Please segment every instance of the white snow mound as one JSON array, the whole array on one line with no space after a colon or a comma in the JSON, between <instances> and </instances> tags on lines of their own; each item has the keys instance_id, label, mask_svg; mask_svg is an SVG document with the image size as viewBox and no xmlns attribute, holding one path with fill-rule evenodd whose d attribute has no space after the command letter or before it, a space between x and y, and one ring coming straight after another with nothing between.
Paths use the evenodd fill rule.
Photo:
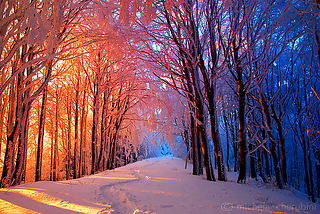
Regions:
<instances>
[{"instance_id":1,"label":"white snow mound","mask_svg":"<svg viewBox=\"0 0 320 214\"><path fill-rule=\"evenodd\" d=\"M229 182L214 182L206 181L204 176L192 176L192 165L188 165L188 169L184 169L184 160L172 157L150 159L138 162L110 171L101 172L95 175L72 180L57 182L46 181L26 184L9 188L0 189L0 213L43 213L47 214L62 213L119 213L140 214L144 213L169 214L192 214L263 213L281 214L290 213L320 213L319 203L313 204L308 200L306 195L292 190L280 190L266 186L262 182L250 180L247 185L235 183L236 173L228 173Z\"/></svg>"}]
</instances>

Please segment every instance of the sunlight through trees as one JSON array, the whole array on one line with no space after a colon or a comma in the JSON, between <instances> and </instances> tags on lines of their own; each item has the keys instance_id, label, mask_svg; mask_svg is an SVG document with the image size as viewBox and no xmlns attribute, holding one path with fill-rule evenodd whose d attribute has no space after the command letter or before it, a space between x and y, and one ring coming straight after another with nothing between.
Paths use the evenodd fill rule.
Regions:
<instances>
[{"instance_id":1,"label":"sunlight through trees","mask_svg":"<svg viewBox=\"0 0 320 214\"><path fill-rule=\"evenodd\" d=\"M0 158L1 188L37 181L47 180L56 181L81 177L121 166L150 157L170 154L192 160L194 176L205 173L207 180L227 181L226 171L238 172L238 183L245 183L249 177L270 183L275 182L279 189L289 186L306 192L314 203L320 196L320 33L320 1L280 0L266 1L262 0L234 1L204 0L81 0L77 1L39 0L33 1L5 0L0 3Z\"/></svg>"}]
</instances>

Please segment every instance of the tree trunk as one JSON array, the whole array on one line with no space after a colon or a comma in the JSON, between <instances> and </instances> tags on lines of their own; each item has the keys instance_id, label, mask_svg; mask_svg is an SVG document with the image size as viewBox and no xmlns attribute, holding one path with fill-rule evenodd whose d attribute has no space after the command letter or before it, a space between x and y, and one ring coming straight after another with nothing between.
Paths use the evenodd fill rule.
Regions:
<instances>
[{"instance_id":1,"label":"tree trunk","mask_svg":"<svg viewBox=\"0 0 320 214\"><path fill-rule=\"evenodd\" d=\"M320 198L320 166L319 161L316 165L316 169L317 179L317 189L316 187L317 191L317 198Z\"/></svg>"},{"instance_id":2,"label":"tree trunk","mask_svg":"<svg viewBox=\"0 0 320 214\"><path fill-rule=\"evenodd\" d=\"M264 177L263 167L261 153L261 149L260 147L257 151L258 161L259 176L260 176L264 182L265 183L267 183L268 182L265 176Z\"/></svg>"},{"instance_id":3,"label":"tree trunk","mask_svg":"<svg viewBox=\"0 0 320 214\"><path fill-rule=\"evenodd\" d=\"M316 165L317 179L317 191L318 189L317 194L317 198L320 198L320 164L318 164Z\"/></svg>"},{"instance_id":4,"label":"tree trunk","mask_svg":"<svg viewBox=\"0 0 320 214\"><path fill-rule=\"evenodd\" d=\"M314 188L313 177L312 160L311 159L312 148L310 142L310 140L308 134L307 135L308 153L308 163L309 167L310 181L310 185L311 195L310 193L311 201L314 203L316 203Z\"/></svg>"},{"instance_id":5,"label":"tree trunk","mask_svg":"<svg viewBox=\"0 0 320 214\"><path fill-rule=\"evenodd\" d=\"M53 181L57 181L58 179L58 137L59 131L58 133L59 125L59 121L58 123L59 117L59 108L58 89L56 89L56 101L55 118L55 126L54 139L54 143L53 160L53 175L52 179Z\"/></svg>"},{"instance_id":6,"label":"tree trunk","mask_svg":"<svg viewBox=\"0 0 320 214\"><path fill-rule=\"evenodd\" d=\"M255 179L257 178L256 167L254 153L251 153L250 156L250 166L251 174L251 178L255 178ZM249 146L249 150L253 150L253 146L250 142Z\"/></svg>"},{"instance_id":7,"label":"tree trunk","mask_svg":"<svg viewBox=\"0 0 320 214\"><path fill-rule=\"evenodd\" d=\"M39 120L39 124L38 143L37 149L36 166L36 174L35 181L41 181L42 179L42 167L43 145L44 139L45 121L46 117L47 99L47 87L45 87L43 93L41 111Z\"/></svg>"},{"instance_id":8,"label":"tree trunk","mask_svg":"<svg viewBox=\"0 0 320 214\"><path fill-rule=\"evenodd\" d=\"M315 202L315 196L314 192L313 181L312 166L310 154L310 147L309 149L310 144L308 141L308 136L305 136L304 131L302 127L302 123L299 119L298 123L299 129L301 136L302 145L304 161L304 165L306 181L307 188L308 192L308 196L309 196L312 202Z\"/></svg>"},{"instance_id":9,"label":"tree trunk","mask_svg":"<svg viewBox=\"0 0 320 214\"><path fill-rule=\"evenodd\" d=\"M268 150L264 150L263 155L265 160L266 174L270 179L271 176L269 162L269 155L267 151ZM265 139L266 137L266 133L264 129L261 129L262 138Z\"/></svg>"},{"instance_id":10,"label":"tree trunk","mask_svg":"<svg viewBox=\"0 0 320 214\"><path fill-rule=\"evenodd\" d=\"M25 179L26 166L27 162L27 146L28 138L29 120L29 116L31 105L35 98L30 98L30 91L31 83L28 79L32 74L34 70L32 66L29 66L25 71L20 74L18 74L19 78L22 82L19 88L22 92L21 97L22 95L22 101L21 103L22 107L21 120L19 132L19 139L18 152L16 160L16 164L15 171L13 175L13 180L12 185L19 185L23 179ZM21 59L24 63L24 60L30 60L33 59L34 55L32 51L28 53L28 55L26 59L24 57L26 54L27 49L27 45L23 45ZM33 50L30 46L29 50ZM23 83L25 81L27 83Z\"/></svg>"},{"instance_id":11,"label":"tree trunk","mask_svg":"<svg viewBox=\"0 0 320 214\"><path fill-rule=\"evenodd\" d=\"M192 78L194 90L195 102L196 109L195 110L196 117L199 122L196 122L196 124L199 135L201 146L204 168L205 166L207 180L211 181L215 181L214 173L213 171L209 146L207 138L206 127L206 121L204 113L204 99L201 92L200 87L200 82L198 68L194 66L193 66L192 62L189 62L190 68L190 73ZM200 166L200 174L201 172L202 166L201 168Z\"/></svg>"},{"instance_id":12,"label":"tree trunk","mask_svg":"<svg viewBox=\"0 0 320 214\"><path fill-rule=\"evenodd\" d=\"M239 68L238 75L238 89L239 89L238 93L239 105L239 110L238 114L239 118L239 157L240 157L239 161L240 169L238 178L237 182L240 183L245 183L246 181L247 160L247 144L246 140L245 115L245 96L244 85L242 81L242 75L240 70Z\"/></svg>"},{"instance_id":13,"label":"tree trunk","mask_svg":"<svg viewBox=\"0 0 320 214\"><path fill-rule=\"evenodd\" d=\"M51 156L49 157L51 157L50 162L50 181L53 181L53 167L54 163L53 165L54 159L54 133L53 128L54 130L54 126L52 123L52 127L51 132L52 132L51 137L51 147L50 152Z\"/></svg>"},{"instance_id":14,"label":"tree trunk","mask_svg":"<svg viewBox=\"0 0 320 214\"><path fill-rule=\"evenodd\" d=\"M128 109L129 100L126 101L124 106L123 107L123 112L120 112L122 106L120 102L120 100L119 99L116 105L118 114L119 115L120 115L116 120L114 124L114 130L112 142L113 146L112 145L111 160L109 162L110 164L109 169L114 169L116 166L116 158L115 160L116 154L117 144L118 136L118 132L121 126L123 119L123 117ZM120 87L119 96L120 97L121 95L121 89Z\"/></svg>"},{"instance_id":15,"label":"tree trunk","mask_svg":"<svg viewBox=\"0 0 320 214\"><path fill-rule=\"evenodd\" d=\"M3 134L4 126L3 128L4 122L4 114L5 114L8 103L8 98L0 98L0 105L1 103L0 108L0 150L1 152L1 147L3 138ZM0 162L1 160L1 155L0 157Z\"/></svg>"},{"instance_id":16,"label":"tree trunk","mask_svg":"<svg viewBox=\"0 0 320 214\"><path fill-rule=\"evenodd\" d=\"M15 153L16 145L20 130L20 124L22 116L22 95L19 89L20 89L21 75L18 75L17 85L16 88L12 82L10 93L10 106L8 120L7 139L7 143L2 174L1 181L1 188L8 187L12 185L12 181L13 175L15 168Z\"/></svg>"},{"instance_id":17,"label":"tree trunk","mask_svg":"<svg viewBox=\"0 0 320 214\"><path fill-rule=\"evenodd\" d=\"M195 116L195 107L191 104L190 103L194 103L193 88L191 83L190 74L189 70L186 65L186 61L182 58L182 63L184 67L184 74L186 78L186 89L187 87L189 102L190 100L189 106L190 114L190 122L191 142L192 151L193 163L193 175L198 175L203 174L203 170L201 158L200 146L197 129L196 126L196 122L194 118L193 117L193 113Z\"/></svg>"},{"instance_id":18,"label":"tree trunk","mask_svg":"<svg viewBox=\"0 0 320 214\"><path fill-rule=\"evenodd\" d=\"M308 169L307 151L307 146L303 131L302 132L302 127L300 119L298 122L299 129L301 136L302 146L304 162L305 178L306 180L307 192L309 196L311 195L311 191L312 191L310 188L310 179Z\"/></svg>"},{"instance_id":19,"label":"tree trunk","mask_svg":"<svg viewBox=\"0 0 320 214\"><path fill-rule=\"evenodd\" d=\"M232 171L237 172L238 170L238 162L239 164L238 157L238 153L239 155L238 150L239 152L238 148L237 135L237 130L236 125L233 125L232 128L232 140L233 144L232 147L233 145L234 161L234 170ZM235 123L235 120L232 122ZM234 117L236 117L235 115L234 113Z\"/></svg>"},{"instance_id":20,"label":"tree trunk","mask_svg":"<svg viewBox=\"0 0 320 214\"><path fill-rule=\"evenodd\" d=\"M198 175L200 174L199 165L198 146L196 134L195 122L193 117L191 113L190 115L190 124L191 142L192 151L193 163L193 175Z\"/></svg>"},{"instance_id":21,"label":"tree trunk","mask_svg":"<svg viewBox=\"0 0 320 214\"><path fill-rule=\"evenodd\" d=\"M199 167L198 165L199 171L199 175L203 175L204 162L203 158L204 160L203 154L200 136L200 127L195 120L195 125L196 131L195 133L198 153L198 157L199 161L198 160Z\"/></svg>"},{"instance_id":22,"label":"tree trunk","mask_svg":"<svg viewBox=\"0 0 320 214\"><path fill-rule=\"evenodd\" d=\"M78 78L76 85L76 89L75 106L75 138L74 155L74 171L73 178L75 179L80 177L79 172L79 158L78 151L79 151L78 135L79 111L79 82L80 80Z\"/></svg>"},{"instance_id":23,"label":"tree trunk","mask_svg":"<svg viewBox=\"0 0 320 214\"><path fill-rule=\"evenodd\" d=\"M201 55L202 50L199 38L199 34L194 17L192 12L193 8L192 1L187 1L186 6L186 11L190 25L191 38L193 41L191 47L192 61L190 64L192 67L191 74L193 81L195 92L196 113L197 117L201 124L196 124L200 126L199 127L200 136L202 149L204 165L206 172L207 180L215 181L208 141L207 137L206 128L206 122L204 111L204 104L205 100L203 95L200 89L200 85L199 68L202 73L204 79L206 77L205 84L205 88L207 93L207 97L209 102L209 113L211 120L211 126L213 142L216 148L215 151L217 150L217 156L219 160L218 164L225 166L224 165L224 161L220 162L223 156L221 150L219 153L219 142L220 144L219 134L216 125L214 96L214 83L210 88L209 84L209 80L207 78L207 74L204 68L204 62ZM220 179L224 180L224 166L221 172L220 170Z\"/></svg>"},{"instance_id":24,"label":"tree trunk","mask_svg":"<svg viewBox=\"0 0 320 214\"><path fill-rule=\"evenodd\" d=\"M300 189L300 182L299 175L300 173L298 172L300 168L299 162L298 159L298 147L297 143L293 143L293 166L291 171L292 175L291 178L294 185L295 189ZM292 138L292 142L297 142L299 141L295 139L298 137L297 135L293 135Z\"/></svg>"},{"instance_id":25,"label":"tree trunk","mask_svg":"<svg viewBox=\"0 0 320 214\"><path fill-rule=\"evenodd\" d=\"M315 165L316 164L315 168L316 170L316 178L317 186L316 191L317 189L316 196L318 198L320 198L320 149L318 148L314 148L315 152L316 161Z\"/></svg>"},{"instance_id":26,"label":"tree trunk","mask_svg":"<svg viewBox=\"0 0 320 214\"><path fill-rule=\"evenodd\" d=\"M307 87L306 78L304 78L304 85L303 89L304 93L304 102L306 106L307 104L306 113L306 122L307 120L306 127L306 134L305 139L307 147L307 154L309 171L310 185L310 197L312 202L314 203L316 202L315 195L314 187L313 172L312 162L311 157L312 149L309 137L309 131L310 129L309 124L310 118L314 116L313 114L311 117L310 108L310 103L308 98L306 89ZM301 121L299 122L300 126L301 126Z\"/></svg>"},{"instance_id":27,"label":"tree trunk","mask_svg":"<svg viewBox=\"0 0 320 214\"><path fill-rule=\"evenodd\" d=\"M276 141L273 140L271 133L267 133L270 135L269 140L270 140L271 154L273 159L274 169L275 174L278 187L281 189L283 188L283 181L281 175L281 170L279 164L279 162L277 154Z\"/></svg>"},{"instance_id":28,"label":"tree trunk","mask_svg":"<svg viewBox=\"0 0 320 214\"><path fill-rule=\"evenodd\" d=\"M92 163L91 174L95 174L98 168L97 163L98 165L97 149L97 145L98 135L97 131L98 127L99 106L99 96L98 89L94 97L93 119L92 134L92 155Z\"/></svg>"},{"instance_id":29,"label":"tree trunk","mask_svg":"<svg viewBox=\"0 0 320 214\"><path fill-rule=\"evenodd\" d=\"M86 174L85 173L84 153L86 140L86 122L87 118L86 107L86 90L84 90L84 92L82 104L82 113L81 118L80 139L80 156L79 160L80 164L80 177L81 177Z\"/></svg>"},{"instance_id":30,"label":"tree trunk","mask_svg":"<svg viewBox=\"0 0 320 214\"><path fill-rule=\"evenodd\" d=\"M67 101L67 106L68 124L67 142L67 158L66 175L66 180L68 180L70 179L71 163L71 135L72 131L71 129L72 113L71 109L72 109L70 102L70 98L68 94Z\"/></svg>"},{"instance_id":31,"label":"tree trunk","mask_svg":"<svg viewBox=\"0 0 320 214\"><path fill-rule=\"evenodd\" d=\"M118 131L116 126L113 134L112 143L111 142L112 146L112 149L110 155L109 163L109 167L107 168L111 169L115 169L115 163L116 149L117 133Z\"/></svg>"},{"instance_id":32,"label":"tree trunk","mask_svg":"<svg viewBox=\"0 0 320 214\"><path fill-rule=\"evenodd\" d=\"M24 104L23 107L23 113L21 123L19 138L18 152L16 162L15 173L14 171L12 185L20 185L25 173L26 168L27 154L27 143L29 124L29 115L31 107L31 103L27 102L29 103ZM27 89L26 95L27 93L26 97L29 97L29 93Z\"/></svg>"},{"instance_id":33,"label":"tree trunk","mask_svg":"<svg viewBox=\"0 0 320 214\"><path fill-rule=\"evenodd\" d=\"M203 158L204 166L205 167L207 180L211 181L215 181L212 165L210 153L208 143L206 131L205 120L203 110L203 104L199 95L196 95L196 108L197 106L196 112L196 116L197 118L202 124L197 123L198 128L199 132ZM196 94L198 93L197 91Z\"/></svg>"},{"instance_id":34,"label":"tree trunk","mask_svg":"<svg viewBox=\"0 0 320 214\"><path fill-rule=\"evenodd\" d=\"M269 137L270 145L270 150L272 157L274 166L274 170L278 187L281 189L283 188L283 182L281 174L281 170L279 164L277 148L276 142L274 139L274 137L271 128L271 117L268 105L267 104L263 94L260 94L260 101L266 120L265 118L266 127L266 131Z\"/></svg>"},{"instance_id":35,"label":"tree trunk","mask_svg":"<svg viewBox=\"0 0 320 214\"><path fill-rule=\"evenodd\" d=\"M223 119L225 130L226 141L227 147L227 169L229 173L230 171L230 146L229 133L228 129L229 129L227 120L227 116L224 110L223 115Z\"/></svg>"},{"instance_id":36,"label":"tree trunk","mask_svg":"<svg viewBox=\"0 0 320 214\"><path fill-rule=\"evenodd\" d=\"M107 137L106 139L107 120L106 122L107 117L108 99L107 101L108 95L107 97L107 92L104 93L103 106L101 118L101 133L100 131L101 137L101 145L98 164L100 170L105 170L106 166L106 159L107 161L106 152Z\"/></svg>"},{"instance_id":37,"label":"tree trunk","mask_svg":"<svg viewBox=\"0 0 320 214\"><path fill-rule=\"evenodd\" d=\"M274 108L272 108L273 110L272 118L274 119L277 125L277 127L279 138L280 144L281 156L281 171L283 179L284 184L286 184L288 183L287 176L287 163L286 156L285 143L285 139L283 133L282 127L281 120L280 121L281 113L277 118Z\"/></svg>"},{"instance_id":38,"label":"tree trunk","mask_svg":"<svg viewBox=\"0 0 320 214\"><path fill-rule=\"evenodd\" d=\"M217 56L218 56L219 52L216 48L216 29L214 25L215 23L215 15L217 12L216 1L208 1L207 10L207 22L209 33L210 40L209 42L211 57L211 67L209 62L208 65L209 69L207 70L205 66L205 62L201 53L203 49L200 42L198 30L196 34L197 40L198 41L197 46L199 50L199 64L202 74L204 81L205 88L208 102L208 109L210 117L211 125L211 134L213 143L215 158L217 164L218 170L218 180L222 181L226 181L225 163L224 162L223 151L220 138L219 127L216 103L216 87L217 69L216 64L217 66L219 60Z\"/></svg>"},{"instance_id":39,"label":"tree trunk","mask_svg":"<svg viewBox=\"0 0 320 214\"><path fill-rule=\"evenodd\" d=\"M214 100L210 99L208 100L211 100L209 106L211 106L209 110L211 125L211 131L213 144L214 150L215 158L218 168L218 180L221 181L226 181L225 163L224 162L222 147L221 143L220 136L218 128L218 124L216 111L215 107ZM213 93L212 96L213 97L214 97Z\"/></svg>"},{"instance_id":40,"label":"tree trunk","mask_svg":"<svg viewBox=\"0 0 320 214\"><path fill-rule=\"evenodd\" d=\"M121 126L123 118L124 113L127 111L127 105L123 108L125 109L124 111L120 117L116 119L115 124L113 136L111 156L110 164L109 169L115 169L116 167L116 154L117 144L118 136L118 132ZM119 100L117 104L116 103L118 113L120 113L120 107L121 109L120 102ZM121 91L120 89L119 96L120 98L121 92Z\"/></svg>"}]
</instances>

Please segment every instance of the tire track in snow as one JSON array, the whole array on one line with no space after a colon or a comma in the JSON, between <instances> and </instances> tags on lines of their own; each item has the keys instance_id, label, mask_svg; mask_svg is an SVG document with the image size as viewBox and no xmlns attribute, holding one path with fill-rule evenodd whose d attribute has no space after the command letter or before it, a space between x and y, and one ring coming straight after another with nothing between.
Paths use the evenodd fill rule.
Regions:
<instances>
[{"instance_id":1,"label":"tire track in snow","mask_svg":"<svg viewBox=\"0 0 320 214\"><path fill-rule=\"evenodd\" d=\"M135 179L130 178L130 179L123 181L116 181L113 183L106 185L104 185L100 187L100 191L105 200L106 200L111 204L111 208L114 210L113 213L118 214L132 213L136 214L143 213L151 213L149 212L144 212L144 211L137 208L137 206L136 202L140 201L140 199L136 196L126 191L126 190L120 187L126 184L137 182L143 183L145 179L146 180L148 180L151 178L141 173L141 168L145 168L153 165L159 162L160 161L156 161L138 168L140 168L140 170L139 170L135 168L130 168L131 174Z\"/></svg>"}]
</instances>

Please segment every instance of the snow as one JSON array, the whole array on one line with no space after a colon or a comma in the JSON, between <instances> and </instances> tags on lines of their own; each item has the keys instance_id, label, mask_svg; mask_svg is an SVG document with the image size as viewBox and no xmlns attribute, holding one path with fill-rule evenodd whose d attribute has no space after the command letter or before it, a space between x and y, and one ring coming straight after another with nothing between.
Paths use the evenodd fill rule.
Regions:
<instances>
[{"instance_id":1,"label":"snow","mask_svg":"<svg viewBox=\"0 0 320 214\"><path fill-rule=\"evenodd\" d=\"M192 165L188 164L188 169L184 169L185 160L172 157L164 157L144 160L110 171L105 171L92 176L88 176L78 179L56 182L45 181L26 184L9 188L0 189L0 213L99 213L128 213L132 214L153 213L184 213L210 214L229 213L275 213L279 214L290 213L320 213L319 204L313 204L308 200L306 195L292 190L281 190L265 185L259 181L249 180L248 184L239 184L235 182L237 173L228 173L228 182L214 182L206 181L204 176L192 176Z\"/></svg>"}]
</instances>

